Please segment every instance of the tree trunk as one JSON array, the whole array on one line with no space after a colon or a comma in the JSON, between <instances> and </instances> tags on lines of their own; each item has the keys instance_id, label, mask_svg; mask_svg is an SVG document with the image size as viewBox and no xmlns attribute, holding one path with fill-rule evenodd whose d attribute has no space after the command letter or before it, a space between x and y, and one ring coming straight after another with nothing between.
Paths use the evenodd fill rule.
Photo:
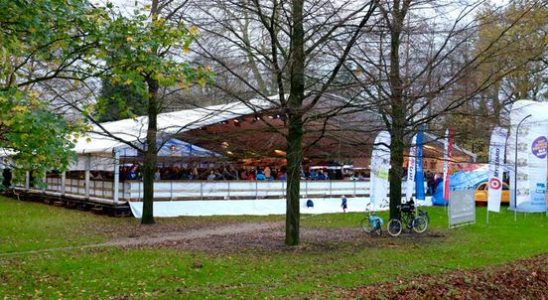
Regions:
<instances>
[{"instance_id":1,"label":"tree trunk","mask_svg":"<svg viewBox=\"0 0 548 300\"><path fill-rule=\"evenodd\" d=\"M153 213L154 189L154 176L156 167L157 155L157 129L158 101L158 95L159 85L156 79L148 79L147 81L149 93L148 114L148 124L146 142L146 147L144 155L143 172L143 191L144 189L143 205L142 224L155 224Z\"/></svg>"},{"instance_id":2,"label":"tree trunk","mask_svg":"<svg viewBox=\"0 0 548 300\"><path fill-rule=\"evenodd\" d=\"M285 245L298 245L300 241L299 233L300 209L300 174L302 159L302 140L303 132L302 117L299 115L292 115L289 120L289 124L287 140L287 172L288 170L286 193L287 197L286 210L286 230Z\"/></svg>"},{"instance_id":3,"label":"tree trunk","mask_svg":"<svg viewBox=\"0 0 548 300\"><path fill-rule=\"evenodd\" d=\"M290 92L288 100L288 123L287 148L287 164L288 170L286 219L286 232L285 245L298 245L300 241L299 234L300 204L300 170L303 156L302 151L303 124L302 117L302 106L304 98L304 78L305 64L304 41L303 12L303 0L292 1L292 21L293 25L291 37L290 62Z\"/></svg>"},{"instance_id":4,"label":"tree trunk","mask_svg":"<svg viewBox=\"0 0 548 300\"><path fill-rule=\"evenodd\" d=\"M394 118L391 131L390 163L389 177L390 187L389 191L390 197L390 218L400 218L399 211L400 210L396 207L401 204L402 191L401 187L402 183L403 169L404 143L404 127L402 124L401 120L396 121L396 114ZM403 117L404 122L405 120L405 114L401 114Z\"/></svg>"},{"instance_id":5,"label":"tree trunk","mask_svg":"<svg viewBox=\"0 0 548 300\"><path fill-rule=\"evenodd\" d=\"M397 206L401 204L401 200L402 194L401 189L403 165L404 139L405 126L406 122L404 96L403 98L399 51L400 47L401 32L403 24L404 14L400 8L400 2L395 0L393 10L393 19L391 31L391 38L390 61L389 82L391 89L391 116L392 120L390 128L391 140L390 151L390 164L389 177L390 187L389 191L390 195L390 218L399 218L400 216Z\"/></svg>"}]
</instances>

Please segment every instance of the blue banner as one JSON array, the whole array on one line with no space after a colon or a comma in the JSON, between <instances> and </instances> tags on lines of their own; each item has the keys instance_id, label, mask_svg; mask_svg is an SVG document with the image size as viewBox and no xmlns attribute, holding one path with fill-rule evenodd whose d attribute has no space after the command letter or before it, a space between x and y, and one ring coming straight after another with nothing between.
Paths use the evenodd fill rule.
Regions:
<instances>
[{"instance_id":1,"label":"blue banner","mask_svg":"<svg viewBox=\"0 0 548 300\"><path fill-rule=\"evenodd\" d=\"M417 134L416 144L416 162L415 191L417 200L425 200L424 180L423 159L423 154L424 132L424 125L421 125Z\"/></svg>"}]
</instances>

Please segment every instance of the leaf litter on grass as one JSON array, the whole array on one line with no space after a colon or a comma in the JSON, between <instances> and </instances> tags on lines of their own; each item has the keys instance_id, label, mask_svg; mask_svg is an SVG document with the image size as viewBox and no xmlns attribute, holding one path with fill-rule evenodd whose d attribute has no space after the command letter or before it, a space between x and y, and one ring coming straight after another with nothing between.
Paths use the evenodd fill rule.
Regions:
<instances>
[{"instance_id":1,"label":"leaf litter on grass","mask_svg":"<svg viewBox=\"0 0 548 300\"><path fill-rule=\"evenodd\" d=\"M350 289L339 289L338 293L340 298L355 299L407 299L412 300L417 299L534 299L543 300L548 299L548 254L544 253L529 259L524 259L502 265L466 271L454 271L433 275L424 275L410 279L401 279L390 282Z\"/></svg>"}]
</instances>

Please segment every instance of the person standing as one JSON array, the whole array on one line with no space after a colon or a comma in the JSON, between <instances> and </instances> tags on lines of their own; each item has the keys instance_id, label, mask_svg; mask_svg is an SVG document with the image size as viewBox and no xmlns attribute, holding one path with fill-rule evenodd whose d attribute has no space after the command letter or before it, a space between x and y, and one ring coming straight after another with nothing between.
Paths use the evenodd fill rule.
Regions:
<instances>
[{"instance_id":1,"label":"person standing","mask_svg":"<svg viewBox=\"0 0 548 300\"><path fill-rule=\"evenodd\" d=\"M266 166L263 172L264 172L265 179L267 180L271 180L271 170L269 166Z\"/></svg>"},{"instance_id":2,"label":"person standing","mask_svg":"<svg viewBox=\"0 0 548 300\"><path fill-rule=\"evenodd\" d=\"M347 198L343 195L341 199L341 206L343 210L344 213L346 213L347 207Z\"/></svg>"}]
</instances>

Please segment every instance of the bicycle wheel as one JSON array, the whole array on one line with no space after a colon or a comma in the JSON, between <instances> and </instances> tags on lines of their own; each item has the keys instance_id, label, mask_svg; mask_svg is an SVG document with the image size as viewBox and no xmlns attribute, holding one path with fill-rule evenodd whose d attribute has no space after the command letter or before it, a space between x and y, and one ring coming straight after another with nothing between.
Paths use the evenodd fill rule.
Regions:
<instances>
[{"instance_id":1,"label":"bicycle wheel","mask_svg":"<svg viewBox=\"0 0 548 300\"><path fill-rule=\"evenodd\" d=\"M428 226L428 222L426 218L422 216L417 216L413 221L413 222L412 226L414 231L418 233L422 233L426 231Z\"/></svg>"},{"instance_id":2,"label":"bicycle wheel","mask_svg":"<svg viewBox=\"0 0 548 300\"><path fill-rule=\"evenodd\" d=\"M361 220L360 226L364 232L369 233L371 232L372 228L368 217L365 217L365 218Z\"/></svg>"},{"instance_id":3,"label":"bicycle wheel","mask_svg":"<svg viewBox=\"0 0 548 300\"><path fill-rule=\"evenodd\" d=\"M429 217L428 212L425 211L421 209L418 209L418 215L421 216L425 217L427 222L429 223Z\"/></svg>"},{"instance_id":4,"label":"bicycle wheel","mask_svg":"<svg viewBox=\"0 0 548 300\"><path fill-rule=\"evenodd\" d=\"M391 236L395 237L401 234L402 230L402 224L400 220L396 219L391 219L388 223L387 227L388 231L388 232Z\"/></svg>"}]
</instances>

